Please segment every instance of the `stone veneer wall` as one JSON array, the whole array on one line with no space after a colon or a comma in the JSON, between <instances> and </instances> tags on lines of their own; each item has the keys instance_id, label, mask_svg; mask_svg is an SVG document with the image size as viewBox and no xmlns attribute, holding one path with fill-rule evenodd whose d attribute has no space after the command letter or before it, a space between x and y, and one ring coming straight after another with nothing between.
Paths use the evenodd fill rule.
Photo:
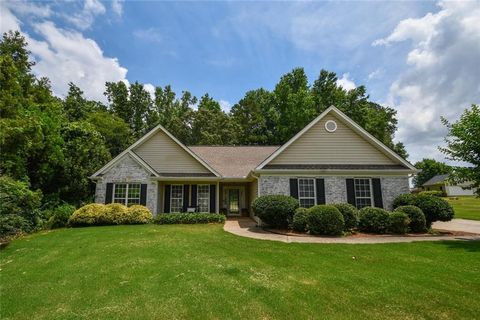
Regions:
<instances>
[{"instance_id":1,"label":"stone veneer wall","mask_svg":"<svg viewBox=\"0 0 480 320\"><path fill-rule=\"evenodd\" d=\"M409 185L407 176L396 177L388 176L378 177L380 176L370 176L373 178L381 178L382 196L385 210L393 210L393 199L400 194L409 193ZM343 203L347 202L346 187L345 179L353 177L349 176L318 176L314 178L321 178L325 179L325 189L326 203ZM275 194L290 195L289 178L297 178L301 176L265 176L261 175L259 181L259 185L260 195L270 195Z\"/></svg>"},{"instance_id":2,"label":"stone veneer wall","mask_svg":"<svg viewBox=\"0 0 480 320\"><path fill-rule=\"evenodd\" d=\"M157 207L158 189L156 181L151 181L151 173L146 170L128 155L126 155L118 162L106 172L104 174L101 179L96 182L95 202L100 203L105 203L106 189L106 183L112 183L129 182L147 184L147 194L146 205L154 216L157 214Z\"/></svg>"}]
</instances>

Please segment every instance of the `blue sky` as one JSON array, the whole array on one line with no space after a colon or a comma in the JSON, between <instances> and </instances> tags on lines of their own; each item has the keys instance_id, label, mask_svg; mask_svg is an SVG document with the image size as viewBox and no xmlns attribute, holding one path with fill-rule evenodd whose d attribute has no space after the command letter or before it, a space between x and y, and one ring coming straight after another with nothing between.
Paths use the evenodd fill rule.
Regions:
<instances>
[{"instance_id":1,"label":"blue sky","mask_svg":"<svg viewBox=\"0 0 480 320\"><path fill-rule=\"evenodd\" d=\"M207 92L221 103L226 111L249 90L261 87L272 89L281 76L295 67L304 67L312 83L322 68L338 73L341 84L347 89L364 84L374 101L395 107L399 113L398 139L404 141L413 161L425 156L442 157L437 148L445 132L439 121L440 114L454 120L466 106L480 101L480 76L476 75L480 58L480 5L478 1L460 3L423 1L381 2L239 2L111 1L86 0L68 2L46 2L8 1L1 4L1 31L18 28L25 34L37 63L33 72L51 78L53 91L60 96L66 93L68 81L73 81L83 89L89 98L103 99L104 81L138 81L146 84L149 89L170 84L177 93L187 89L198 97Z\"/></svg>"}]
</instances>

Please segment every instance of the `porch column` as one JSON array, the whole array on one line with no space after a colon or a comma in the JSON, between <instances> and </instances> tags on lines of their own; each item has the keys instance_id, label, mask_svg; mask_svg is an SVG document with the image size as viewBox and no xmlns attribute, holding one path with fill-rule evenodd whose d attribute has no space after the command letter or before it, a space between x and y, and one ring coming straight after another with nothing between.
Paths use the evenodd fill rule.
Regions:
<instances>
[{"instance_id":1,"label":"porch column","mask_svg":"<svg viewBox=\"0 0 480 320\"><path fill-rule=\"evenodd\" d=\"M219 203L220 205L219 198L219 193L220 195L219 187L219 183L217 180L216 189L216 198L215 196L216 202L216 211L215 211L218 215L219 211Z\"/></svg>"}]
</instances>

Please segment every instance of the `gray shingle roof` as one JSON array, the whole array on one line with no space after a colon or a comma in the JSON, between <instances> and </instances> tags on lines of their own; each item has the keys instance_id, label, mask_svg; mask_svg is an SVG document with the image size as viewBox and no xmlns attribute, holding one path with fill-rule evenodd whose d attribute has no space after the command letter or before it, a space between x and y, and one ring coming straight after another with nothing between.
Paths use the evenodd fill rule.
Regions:
<instances>
[{"instance_id":1,"label":"gray shingle roof","mask_svg":"<svg viewBox=\"0 0 480 320\"><path fill-rule=\"evenodd\" d=\"M442 175L437 175L433 177L424 183L422 186L427 186L436 184L441 183L448 179L449 175L450 174L444 174Z\"/></svg>"},{"instance_id":2,"label":"gray shingle roof","mask_svg":"<svg viewBox=\"0 0 480 320\"><path fill-rule=\"evenodd\" d=\"M210 166L224 177L237 177L239 178L247 176L251 170L253 170L264 160L279 148L279 146L189 146L188 148L210 165Z\"/></svg>"}]
</instances>

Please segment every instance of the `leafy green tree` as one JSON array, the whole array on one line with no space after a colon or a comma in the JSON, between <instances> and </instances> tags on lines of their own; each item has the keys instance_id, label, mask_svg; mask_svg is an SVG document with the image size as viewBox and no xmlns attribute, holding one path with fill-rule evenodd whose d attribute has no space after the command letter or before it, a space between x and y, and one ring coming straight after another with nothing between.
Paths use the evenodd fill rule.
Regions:
<instances>
[{"instance_id":1,"label":"leafy green tree","mask_svg":"<svg viewBox=\"0 0 480 320\"><path fill-rule=\"evenodd\" d=\"M207 94L205 94L200 100L198 109L194 114L192 126L192 143L198 145L228 145L236 143L235 131L233 127L234 124L226 113L221 110L220 104Z\"/></svg>"},{"instance_id":2,"label":"leafy green tree","mask_svg":"<svg viewBox=\"0 0 480 320\"><path fill-rule=\"evenodd\" d=\"M69 121L76 121L81 120L86 118L88 114L95 111L106 110L105 106L99 102L93 101L88 100L83 97L83 92L81 89L71 82L67 85L69 85L69 91L66 97L63 102L64 110Z\"/></svg>"},{"instance_id":3,"label":"leafy green tree","mask_svg":"<svg viewBox=\"0 0 480 320\"><path fill-rule=\"evenodd\" d=\"M232 120L238 128L238 143L244 145L264 145L273 140L275 127L274 122L276 113L272 105L272 94L264 89L258 89L256 90L248 91L240 101L232 107L231 112Z\"/></svg>"},{"instance_id":4,"label":"leafy green tree","mask_svg":"<svg viewBox=\"0 0 480 320\"><path fill-rule=\"evenodd\" d=\"M297 68L288 73L283 75L273 91L273 101L274 107L278 114L277 131L273 138L273 144L280 144L285 142L299 131L315 117L315 108L313 96L310 93L310 89L308 84L308 80L303 68Z\"/></svg>"},{"instance_id":5,"label":"leafy green tree","mask_svg":"<svg viewBox=\"0 0 480 320\"><path fill-rule=\"evenodd\" d=\"M444 163L431 159L424 158L420 161L414 164L415 167L421 171L414 177L413 182L415 187L419 187L432 178L437 175L452 173L452 167Z\"/></svg>"},{"instance_id":6,"label":"leafy green tree","mask_svg":"<svg viewBox=\"0 0 480 320\"><path fill-rule=\"evenodd\" d=\"M102 136L91 123L83 121L67 123L62 129L62 135L64 140L63 151L65 155L65 162L63 167L59 193L61 198L69 202L78 204L87 199L94 193L92 191L93 185L88 177L105 164L111 157Z\"/></svg>"},{"instance_id":7,"label":"leafy green tree","mask_svg":"<svg viewBox=\"0 0 480 320\"><path fill-rule=\"evenodd\" d=\"M100 133L103 138L110 153L114 157L126 149L133 141L131 130L124 120L112 113L105 111L96 111L88 114L86 121L93 125L96 131Z\"/></svg>"},{"instance_id":8,"label":"leafy green tree","mask_svg":"<svg viewBox=\"0 0 480 320\"><path fill-rule=\"evenodd\" d=\"M449 131L445 140L448 146L439 149L446 154L449 159L453 160L466 162L473 165L469 167L455 167L453 177L456 182L471 182L470 188L476 188L476 194L480 198L480 106L473 104L470 109L465 110L458 121L452 124L446 119L442 117L442 123L447 127Z\"/></svg>"}]
</instances>

